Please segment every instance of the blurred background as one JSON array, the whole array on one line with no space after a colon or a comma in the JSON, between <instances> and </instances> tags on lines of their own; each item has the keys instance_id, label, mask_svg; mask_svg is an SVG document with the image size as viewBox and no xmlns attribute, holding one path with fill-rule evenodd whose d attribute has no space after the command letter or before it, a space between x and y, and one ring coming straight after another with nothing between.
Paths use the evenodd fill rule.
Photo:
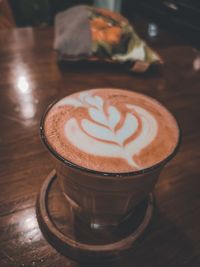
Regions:
<instances>
[{"instance_id":1,"label":"blurred background","mask_svg":"<svg viewBox=\"0 0 200 267\"><path fill-rule=\"evenodd\" d=\"M199 36L200 32L200 0L122 0L120 12L131 20L135 16L140 15L144 16L155 22L163 25L163 27L168 28L172 31L174 31L191 41L196 46L200 46ZM81 0L8 0L0 0L0 29L16 26L20 27L31 26L39 26L41 27L53 24L55 14L73 5L84 4L92 5L96 2L92 0L79 1ZM104 3L112 1L117 2L121 0L97 0L95 1Z\"/></svg>"}]
</instances>

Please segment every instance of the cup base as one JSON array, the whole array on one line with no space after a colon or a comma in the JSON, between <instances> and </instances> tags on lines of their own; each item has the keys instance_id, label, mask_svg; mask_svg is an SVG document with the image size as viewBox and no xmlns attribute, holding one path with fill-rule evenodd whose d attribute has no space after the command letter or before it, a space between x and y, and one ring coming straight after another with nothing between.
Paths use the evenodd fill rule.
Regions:
<instances>
[{"instance_id":1,"label":"cup base","mask_svg":"<svg viewBox=\"0 0 200 267\"><path fill-rule=\"evenodd\" d=\"M63 195L58 184L55 170L53 170L46 178L43 183L37 199L36 212L39 225L43 234L49 243L60 253L74 260L81 262L86 262L114 260L115 259L132 248L136 240L143 234L150 222L153 212L153 196L151 192L148 197L137 206L127 220L118 227L101 231L95 231L89 227L88 228L78 220L74 215L72 209L63 199Z\"/></svg>"}]
</instances>

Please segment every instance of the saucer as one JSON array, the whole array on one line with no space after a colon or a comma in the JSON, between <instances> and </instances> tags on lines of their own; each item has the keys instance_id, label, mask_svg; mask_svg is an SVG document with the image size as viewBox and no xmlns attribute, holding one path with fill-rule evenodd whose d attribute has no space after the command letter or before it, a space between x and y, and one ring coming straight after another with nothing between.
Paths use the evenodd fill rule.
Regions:
<instances>
[{"instance_id":1,"label":"saucer","mask_svg":"<svg viewBox=\"0 0 200 267\"><path fill-rule=\"evenodd\" d=\"M67 203L62 194L59 187L55 170L53 170L46 178L43 183L37 199L36 209L38 222L41 230L48 242L60 253L74 260L82 262L88 262L104 260L112 260L132 248L135 242L143 233L149 224L153 213L153 196L151 192L148 197L136 206L136 207L126 220L121 223L118 227L101 230L95 230L84 224L75 217L69 204Z\"/></svg>"}]
</instances>

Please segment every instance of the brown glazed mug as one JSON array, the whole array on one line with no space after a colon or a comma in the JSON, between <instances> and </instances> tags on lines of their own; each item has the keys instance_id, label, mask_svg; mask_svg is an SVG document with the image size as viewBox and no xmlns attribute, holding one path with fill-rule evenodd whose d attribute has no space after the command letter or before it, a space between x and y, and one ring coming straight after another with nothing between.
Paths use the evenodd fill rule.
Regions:
<instances>
[{"instance_id":1,"label":"brown glazed mug","mask_svg":"<svg viewBox=\"0 0 200 267\"><path fill-rule=\"evenodd\" d=\"M162 169L175 155L178 149L180 142L180 129L179 132L179 138L176 146L170 155L160 162L148 168L137 171L122 173L108 173L87 169L65 159L52 148L45 137L44 126L45 117L52 105L51 105L44 114L41 120L40 131L41 139L53 157L57 175L62 192L67 202L71 205L74 215L94 229L101 229L107 227L117 226L118 225L128 218L136 206L152 192Z\"/></svg>"}]
</instances>

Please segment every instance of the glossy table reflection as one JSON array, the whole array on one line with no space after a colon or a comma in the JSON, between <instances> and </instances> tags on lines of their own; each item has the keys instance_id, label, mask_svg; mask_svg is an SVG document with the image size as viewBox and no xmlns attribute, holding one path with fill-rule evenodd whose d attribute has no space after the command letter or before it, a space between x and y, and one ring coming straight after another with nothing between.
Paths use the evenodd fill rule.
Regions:
<instances>
[{"instance_id":1,"label":"glossy table reflection","mask_svg":"<svg viewBox=\"0 0 200 267\"><path fill-rule=\"evenodd\" d=\"M101 66L78 66L74 65L58 66L55 53L52 49L53 33L53 28L35 29L29 28L0 32L0 120L1 124L0 133L0 267L25 266L46 266L50 267L75 266L79 265L56 252L44 239L38 227L35 212L35 203L37 194L45 177L53 168L49 154L41 144L39 136L39 122L42 112L53 100L79 90L98 87L118 87L141 92L156 98L168 107L176 116L182 129L183 138L181 148L177 156L164 170L155 191L157 205L153 220L146 234L141 238L128 256L108 266L140 267L187 266L200 266L200 137L200 54L193 48L176 37L153 27L153 34L149 33L152 27L145 23L138 23L137 27L142 36L160 53L166 64L159 70L142 75L134 75L116 68Z\"/></svg>"}]
</instances>

